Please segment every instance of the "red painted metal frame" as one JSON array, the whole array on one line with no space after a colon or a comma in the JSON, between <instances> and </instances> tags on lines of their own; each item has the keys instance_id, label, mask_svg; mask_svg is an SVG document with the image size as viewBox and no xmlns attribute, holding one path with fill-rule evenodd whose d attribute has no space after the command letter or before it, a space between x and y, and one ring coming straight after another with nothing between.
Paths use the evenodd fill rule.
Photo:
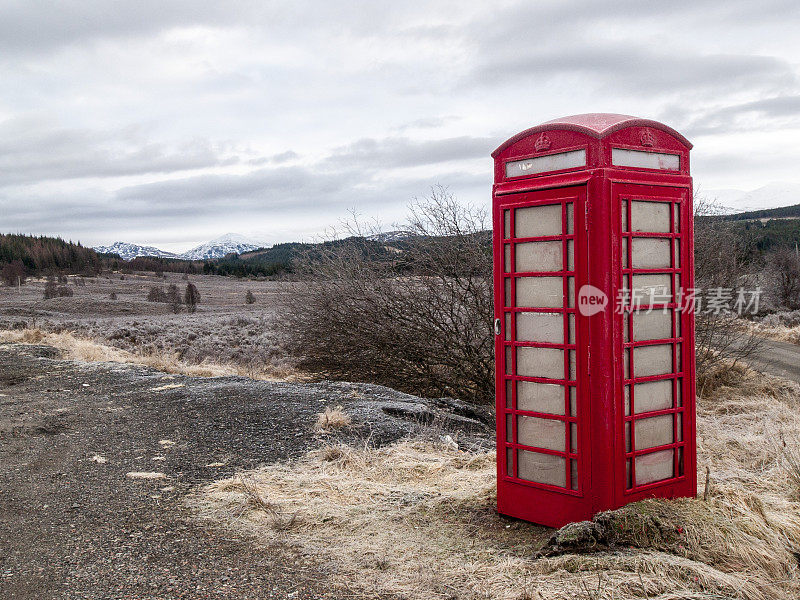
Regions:
<instances>
[{"instance_id":1,"label":"red painted metal frame","mask_svg":"<svg viewBox=\"0 0 800 600\"><path fill-rule=\"evenodd\" d=\"M630 318L627 342L623 330L623 314L614 310L624 275L644 273L672 273L674 294L676 276L684 290L693 288L692 182L689 173L689 142L678 133L661 123L617 115L581 115L543 124L512 137L495 151L495 183L493 190L495 317L501 321L501 333L495 339L496 377L498 509L501 513L552 526L590 518L593 514L647 497L695 496L696 488L694 373L694 317L688 312L680 311L680 333L673 318L671 339L634 341ZM517 415L554 419L565 423L565 452L535 448L529 450L565 458L565 488L527 481L517 477L517 449L529 449L517 443ZM563 276L563 291L568 294L567 277L575 276L574 294L587 282L606 293L610 301L602 312L586 317L577 310L577 297L559 309L506 308L505 280L510 278L513 298L518 276ZM504 234L504 211L520 206L562 204L562 235L515 239L513 228L508 239ZM507 401L506 381L530 380L565 385L564 416L517 410L515 382L511 387L513 396ZM623 232L621 226L622 200L638 199L670 203L670 233ZM527 311L563 313L565 336L561 344L515 341L515 318L506 319L506 315ZM564 350L565 379L519 377L516 373L516 349L526 345ZM561 271L514 273L514 245L520 241L562 241L562 266ZM659 344L673 344L673 373L625 380L623 353L631 349L629 368L633 370L632 347ZM587 165L583 168L505 178L505 162L586 148ZM673 240L679 247L680 265L675 264L675 248L671 245L670 268L633 270L630 254L634 237L655 237ZM674 384L672 408L636 414L633 383L662 379L680 381L682 405L677 404ZM628 485L625 461L630 460L635 484L635 456L673 448L674 477L645 485ZM626 446L625 428L639 418L673 414L673 444L636 450L634 428L631 424L630 452ZM680 155L680 171L671 171L613 166L611 156L613 147ZM566 202L573 202L573 234L566 235ZM567 271L567 239L573 239L573 271ZM622 239L627 238L628 266L622 271ZM630 415L625 415L625 386L631 384ZM577 414L570 414L570 388L575 386ZM577 487L571 488L571 460L577 461ZM569 380L570 350L575 354L575 380ZM657 306L677 310L683 298L673 297L671 302ZM570 314L574 314L574 344L567 336ZM506 448L513 449L512 473L507 472ZM510 245L510 269L504 268L505 246ZM506 374L506 349L511 348L511 372ZM571 436L571 422L577 426L577 449ZM507 418L511 419L511 440L506 439ZM675 204L679 205L678 223L674 222ZM680 419L682 440L675 434ZM678 365L677 346L682 350ZM682 448L682 465L677 461Z\"/></svg>"}]
</instances>

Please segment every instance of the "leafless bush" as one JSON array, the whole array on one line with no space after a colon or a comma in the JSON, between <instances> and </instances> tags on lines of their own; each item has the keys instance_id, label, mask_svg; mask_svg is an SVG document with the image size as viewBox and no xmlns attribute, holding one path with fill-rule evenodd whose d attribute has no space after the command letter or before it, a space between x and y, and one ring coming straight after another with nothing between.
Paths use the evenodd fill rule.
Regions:
<instances>
[{"instance_id":1,"label":"leafless bush","mask_svg":"<svg viewBox=\"0 0 800 600\"><path fill-rule=\"evenodd\" d=\"M59 297L72 297L74 293L73 289L67 286L60 286L57 288L56 295Z\"/></svg>"},{"instance_id":2,"label":"leafless bush","mask_svg":"<svg viewBox=\"0 0 800 600\"><path fill-rule=\"evenodd\" d=\"M401 241L388 245L378 229L351 222L346 230L352 237L318 246L297 263L297 271L304 282L285 296L287 341L306 367L337 377L379 383L417 394L429 396L454 396L477 403L489 403L493 398L491 249L484 211L462 206L444 187L435 187L428 198L414 202Z\"/></svg>"},{"instance_id":3,"label":"leafless bush","mask_svg":"<svg viewBox=\"0 0 800 600\"><path fill-rule=\"evenodd\" d=\"M346 427L350 425L352 421L350 416L345 413L342 406L336 406L335 408L327 407L324 412L318 414L313 430L322 433Z\"/></svg>"},{"instance_id":4,"label":"leafless bush","mask_svg":"<svg viewBox=\"0 0 800 600\"><path fill-rule=\"evenodd\" d=\"M192 283L188 283L185 290L184 300L187 306L188 312L192 313L196 312L197 305L200 301L200 294L196 286Z\"/></svg>"},{"instance_id":5,"label":"leafless bush","mask_svg":"<svg viewBox=\"0 0 800 600\"><path fill-rule=\"evenodd\" d=\"M43 296L45 300L51 299L57 297L58 294L56 281L53 277L49 277L45 285L44 289Z\"/></svg>"},{"instance_id":6,"label":"leafless bush","mask_svg":"<svg viewBox=\"0 0 800 600\"><path fill-rule=\"evenodd\" d=\"M247 290L245 298L247 304L254 304L256 300L255 296L251 290Z\"/></svg>"},{"instance_id":7,"label":"leafless bush","mask_svg":"<svg viewBox=\"0 0 800 600\"><path fill-rule=\"evenodd\" d=\"M109 299L113 300L117 300L117 293L112 291L109 296Z\"/></svg>"},{"instance_id":8,"label":"leafless bush","mask_svg":"<svg viewBox=\"0 0 800 600\"><path fill-rule=\"evenodd\" d=\"M181 299L181 294L178 290L178 286L173 283L171 283L167 289L167 303L172 310L176 315L182 310L183 306L183 302Z\"/></svg>"},{"instance_id":9,"label":"leafless bush","mask_svg":"<svg viewBox=\"0 0 800 600\"><path fill-rule=\"evenodd\" d=\"M791 310L800 308L800 254L795 250L788 248L780 248L769 255L767 262L767 268L774 287L774 294L777 301L780 305Z\"/></svg>"},{"instance_id":10,"label":"leafless bush","mask_svg":"<svg viewBox=\"0 0 800 600\"><path fill-rule=\"evenodd\" d=\"M167 302L167 295L163 288L159 286L151 286L147 296L147 301L152 302Z\"/></svg>"},{"instance_id":11,"label":"leafless bush","mask_svg":"<svg viewBox=\"0 0 800 600\"><path fill-rule=\"evenodd\" d=\"M746 259L748 252L747 244L722 217L722 211L717 203L701 197L695 197L695 287L700 290L725 289L736 289L745 283L747 270ZM753 354L760 344L760 338L743 326L737 314L727 311L711 311L699 310L696 314L696 357L698 388L702 391L706 376L716 373L720 366L736 362Z\"/></svg>"}]
</instances>

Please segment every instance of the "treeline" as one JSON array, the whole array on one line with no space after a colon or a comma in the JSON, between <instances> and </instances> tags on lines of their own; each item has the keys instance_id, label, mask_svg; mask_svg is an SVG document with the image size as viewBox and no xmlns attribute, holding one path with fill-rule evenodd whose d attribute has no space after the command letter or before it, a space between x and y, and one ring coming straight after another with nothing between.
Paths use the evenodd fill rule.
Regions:
<instances>
[{"instance_id":1,"label":"treeline","mask_svg":"<svg viewBox=\"0 0 800 600\"><path fill-rule=\"evenodd\" d=\"M93 249L84 247L78 243L68 242L60 238L14 234L0 234L0 270L6 283L10 285L22 282L29 276L52 275L63 273L78 274L93 276L100 272L102 265L100 259Z\"/></svg>"}]
</instances>

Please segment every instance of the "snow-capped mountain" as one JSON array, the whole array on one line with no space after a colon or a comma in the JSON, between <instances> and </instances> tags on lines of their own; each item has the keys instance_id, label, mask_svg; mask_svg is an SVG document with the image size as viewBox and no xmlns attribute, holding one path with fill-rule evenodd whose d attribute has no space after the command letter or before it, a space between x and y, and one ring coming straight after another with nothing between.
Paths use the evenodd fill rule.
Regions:
<instances>
[{"instance_id":1,"label":"snow-capped mountain","mask_svg":"<svg viewBox=\"0 0 800 600\"><path fill-rule=\"evenodd\" d=\"M151 246L146 246L125 242L116 242L108 246L98 246L93 249L100 253L109 253L118 254L123 260L130 260L137 257L148 257L177 258L176 254L164 251Z\"/></svg>"},{"instance_id":2,"label":"snow-capped mountain","mask_svg":"<svg viewBox=\"0 0 800 600\"><path fill-rule=\"evenodd\" d=\"M800 185L789 183L780 183L774 182L751 191L747 191L728 189L701 191L702 194L711 198L716 198L720 204L731 212L742 212L791 206L800 203Z\"/></svg>"},{"instance_id":3,"label":"snow-capped mountain","mask_svg":"<svg viewBox=\"0 0 800 600\"><path fill-rule=\"evenodd\" d=\"M247 238L239 234L233 233L228 233L220 237L207 242L179 255L178 258L193 260L202 260L220 258L231 253L239 254L264 247L264 244L258 242Z\"/></svg>"}]
</instances>

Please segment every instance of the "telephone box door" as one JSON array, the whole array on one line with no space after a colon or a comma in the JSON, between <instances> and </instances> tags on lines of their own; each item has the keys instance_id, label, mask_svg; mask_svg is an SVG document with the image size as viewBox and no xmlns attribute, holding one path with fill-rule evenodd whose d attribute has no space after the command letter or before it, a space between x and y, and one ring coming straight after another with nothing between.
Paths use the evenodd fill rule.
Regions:
<instances>
[{"instance_id":1,"label":"telephone box door","mask_svg":"<svg viewBox=\"0 0 800 600\"><path fill-rule=\"evenodd\" d=\"M577 236L576 232L585 228L586 185L504 195L495 205L495 278L503 284L494 286L497 323L496 347L498 451L505 453L504 460L498 460L498 502L502 513L544 524L559 526L566 522L589 518L591 514L590 500L584 495L589 488L589 424L587 356L588 330L576 309L576 292L587 280L586 235Z\"/></svg>"},{"instance_id":2,"label":"telephone box door","mask_svg":"<svg viewBox=\"0 0 800 600\"><path fill-rule=\"evenodd\" d=\"M619 505L649 496L656 487L660 496L694 495L694 445L685 442L694 439L694 407L693 318L686 308L686 290L692 289L691 222L690 190L686 187L614 183L611 188L612 212L619 235L613 237L619 246L613 254L617 303L614 345L620 359L616 361L617 434L616 447L616 501Z\"/></svg>"}]
</instances>

